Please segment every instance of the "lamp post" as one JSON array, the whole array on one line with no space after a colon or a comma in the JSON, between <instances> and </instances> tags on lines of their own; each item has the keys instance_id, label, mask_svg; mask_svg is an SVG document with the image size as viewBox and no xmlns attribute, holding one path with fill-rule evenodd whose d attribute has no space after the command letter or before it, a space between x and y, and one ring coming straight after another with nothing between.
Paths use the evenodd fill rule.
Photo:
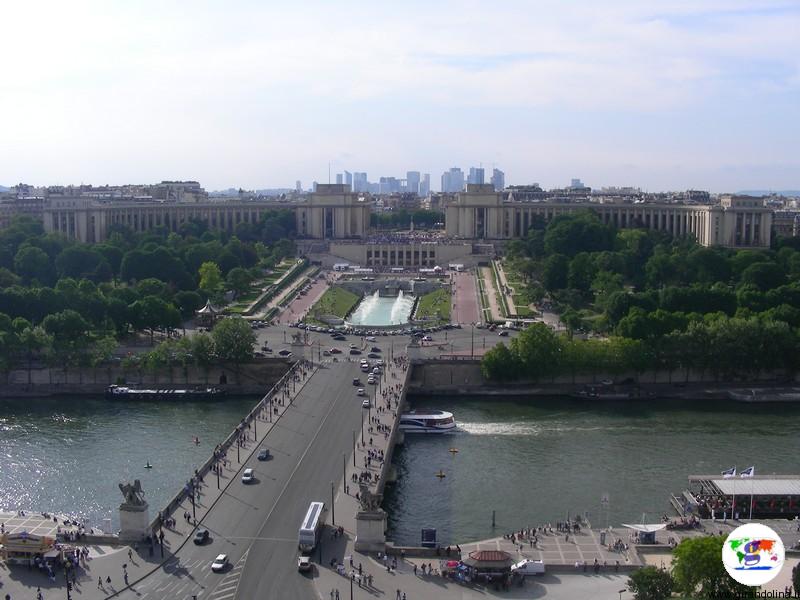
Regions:
<instances>
[{"instance_id":1,"label":"lamp post","mask_svg":"<svg viewBox=\"0 0 800 600\"><path fill-rule=\"evenodd\" d=\"M475 327L473 322L471 325L471 358L474 358L474 329Z\"/></svg>"},{"instance_id":2,"label":"lamp post","mask_svg":"<svg viewBox=\"0 0 800 600\"><path fill-rule=\"evenodd\" d=\"M353 431L353 444L352 444L354 449L353 456L353 463L354 467L357 467L356 460L356 433L357 432Z\"/></svg>"},{"instance_id":3,"label":"lamp post","mask_svg":"<svg viewBox=\"0 0 800 600\"><path fill-rule=\"evenodd\" d=\"M218 491L220 488L220 464L218 463L215 468L217 481Z\"/></svg>"},{"instance_id":4,"label":"lamp post","mask_svg":"<svg viewBox=\"0 0 800 600\"><path fill-rule=\"evenodd\" d=\"M343 477L344 485L347 486L346 475L346 453L343 453Z\"/></svg>"},{"instance_id":5,"label":"lamp post","mask_svg":"<svg viewBox=\"0 0 800 600\"><path fill-rule=\"evenodd\" d=\"M240 439L240 435L236 437L237 453L237 463L241 464L240 457L240 445L241 447Z\"/></svg>"},{"instance_id":6,"label":"lamp post","mask_svg":"<svg viewBox=\"0 0 800 600\"><path fill-rule=\"evenodd\" d=\"M336 525L335 520L335 513L334 492L334 482L331 482L331 501L332 521L332 525L335 526Z\"/></svg>"}]
</instances>

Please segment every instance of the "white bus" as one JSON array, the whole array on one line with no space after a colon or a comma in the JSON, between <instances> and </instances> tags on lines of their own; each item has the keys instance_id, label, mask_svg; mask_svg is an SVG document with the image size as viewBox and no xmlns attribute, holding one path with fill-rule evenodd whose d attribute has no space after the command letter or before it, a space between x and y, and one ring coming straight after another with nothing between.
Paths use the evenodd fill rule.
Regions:
<instances>
[{"instance_id":1,"label":"white bus","mask_svg":"<svg viewBox=\"0 0 800 600\"><path fill-rule=\"evenodd\" d=\"M333 265L334 271L340 272L341 271L346 271L352 266L348 263L337 263Z\"/></svg>"},{"instance_id":2,"label":"white bus","mask_svg":"<svg viewBox=\"0 0 800 600\"><path fill-rule=\"evenodd\" d=\"M298 540L299 549L303 552L311 552L316 545L323 525L323 514L325 510L325 506L323 502L316 501L311 503L307 512L300 526Z\"/></svg>"}]
</instances>

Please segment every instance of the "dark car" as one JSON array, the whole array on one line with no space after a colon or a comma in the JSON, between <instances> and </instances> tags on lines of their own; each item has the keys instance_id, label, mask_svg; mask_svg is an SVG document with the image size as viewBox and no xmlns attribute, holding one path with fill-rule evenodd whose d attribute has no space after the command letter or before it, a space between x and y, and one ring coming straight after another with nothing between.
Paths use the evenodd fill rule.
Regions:
<instances>
[{"instance_id":1,"label":"dark car","mask_svg":"<svg viewBox=\"0 0 800 600\"><path fill-rule=\"evenodd\" d=\"M269 459L270 457L270 452L268 448L261 448L257 456L258 460L265 461Z\"/></svg>"},{"instance_id":2,"label":"dark car","mask_svg":"<svg viewBox=\"0 0 800 600\"><path fill-rule=\"evenodd\" d=\"M358 349L354 348L349 350L350 355L360 355L361 353L362 352Z\"/></svg>"},{"instance_id":3,"label":"dark car","mask_svg":"<svg viewBox=\"0 0 800 600\"><path fill-rule=\"evenodd\" d=\"M368 358L376 359L381 357L380 356L380 355L376 353L372 352L368 354Z\"/></svg>"},{"instance_id":4,"label":"dark car","mask_svg":"<svg viewBox=\"0 0 800 600\"><path fill-rule=\"evenodd\" d=\"M278 352L279 355L284 357L288 356L292 354L291 351L284 349Z\"/></svg>"},{"instance_id":5,"label":"dark car","mask_svg":"<svg viewBox=\"0 0 800 600\"><path fill-rule=\"evenodd\" d=\"M361 384L360 379L358 378L354 378L352 383L353 383L354 386L360 386Z\"/></svg>"},{"instance_id":6,"label":"dark car","mask_svg":"<svg viewBox=\"0 0 800 600\"><path fill-rule=\"evenodd\" d=\"M198 529L195 533L193 538L193 542L198 545L201 545L208 541L209 537L209 531L206 529Z\"/></svg>"},{"instance_id":7,"label":"dark car","mask_svg":"<svg viewBox=\"0 0 800 600\"><path fill-rule=\"evenodd\" d=\"M371 348L371 352L378 353L382 352L381 351L380 347L374 346Z\"/></svg>"}]
</instances>

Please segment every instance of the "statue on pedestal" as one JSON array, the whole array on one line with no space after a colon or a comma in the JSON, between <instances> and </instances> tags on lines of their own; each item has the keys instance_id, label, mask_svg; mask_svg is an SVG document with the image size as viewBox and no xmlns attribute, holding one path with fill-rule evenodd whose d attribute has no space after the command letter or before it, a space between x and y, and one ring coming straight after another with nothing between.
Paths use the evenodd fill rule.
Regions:
<instances>
[{"instance_id":1,"label":"statue on pedestal","mask_svg":"<svg viewBox=\"0 0 800 600\"><path fill-rule=\"evenodd\" d=\"M140 480L136 479L133 484L127 483L119 483L119 488L123 495L124 499L122 506L138 507L147 504L144 498L145 493L141 486Z\"/></svg>"},{"instance_id":2,"label":"statue on pedestal","mask_svg":"<svg viewBox=\"0 0 800 600\"><path fill-rule=\"evenodd\" d=\"M359 485L359 500L362 511L374 512L380 509L382 498L379 494L372 493L368 486L362 483Z\"/></svg>"}]
</instances>

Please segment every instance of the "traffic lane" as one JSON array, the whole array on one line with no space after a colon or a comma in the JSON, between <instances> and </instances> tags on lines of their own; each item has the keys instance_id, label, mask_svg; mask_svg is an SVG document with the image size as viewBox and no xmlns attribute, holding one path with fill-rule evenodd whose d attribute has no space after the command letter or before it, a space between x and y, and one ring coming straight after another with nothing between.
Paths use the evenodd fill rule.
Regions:
<instances>
[{"instance_id":1,"label":"traffic lane","mask_svg":"<svg viewBox=\"0 0 800 600\"><path fill-rule=\"evenodd\" d=\"M276 457L271 461L258 461L253 454L240 471L232 475L233 482L199 526L209 529L212 540L202 545L185 544L174 560L136 587L139 594L148 591L166 591L164 586L173 586L176 573L185 574L187 578L212 589L221 581L220 575L210 571L210 564L219 553L226 553L234 565L252 544L254 534L264 521L269 510L275 503L281 491L333 402L333 398L325 394L328 384L327 378L312 377L297 397L259 446L252 445L241 452L251 453L263 446L269 447ZM243 468L254 467L260 482L245 485L240 481ZM213 479L206 479L208 485L216 485Z\"/></svg>"},{"instance_id":2,"label":"traffic lane","mask_svg":"<svg viewBox=\"0 0 800 600\"><path fill-rule=\"evenodd\" d=\"M311 579L297 572L296 561L298 554L296 538L300 523L311 501L322 500L330 509L331 497L331 482L337 483L342 476L343 464L352 452L352 431L359 430L363 411L349 381L358 371L354 365L342 367L337 378L339 384L335 394L335 407L326 420L315 441L287 486L283 495L251 548L240 584L238 597L245 598L265 597L317 598ZM330 522L332 514L328 513L325 521Z\"/></svg>"}]
</instances>

